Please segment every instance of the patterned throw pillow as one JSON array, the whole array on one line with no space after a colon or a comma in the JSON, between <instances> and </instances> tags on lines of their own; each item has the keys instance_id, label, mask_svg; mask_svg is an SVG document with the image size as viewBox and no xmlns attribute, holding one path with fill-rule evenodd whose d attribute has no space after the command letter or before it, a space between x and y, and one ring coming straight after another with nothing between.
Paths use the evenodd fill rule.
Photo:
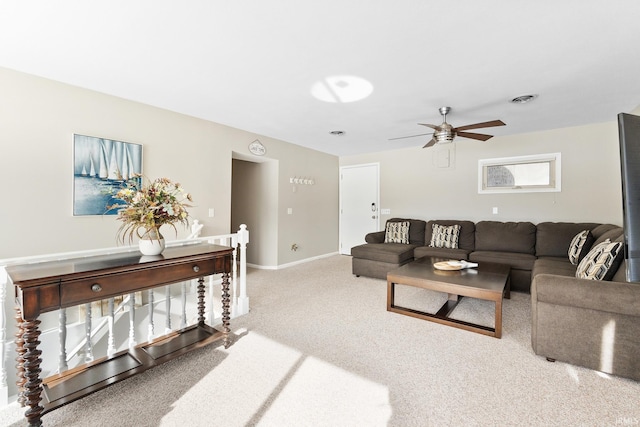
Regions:
<instances>
[{"instance_id":1,"label":"patterned throw pillow","mask_svg":"<svg viewBox=\"0 0 640 427\"><path fill-rule=\"evenodd\" d=\"M408 222L387 222L386 226L385 235L385 243L396 243L409 244L409 227L410 223Z\"/></svg>"},{"instance_id":2,"label":"patterned throw pillow","mask_svg":"<svg viewBox=\"0 0 640 427\"><path fill-rule=\"evenodd\" d=\"M584 230L576 235L572 240L569 247L568 253L568 257L570 261L573 265L577 265L588 253L594 241L594 238L590 230Z\"/></svg>"},{"instance_id":3,"label":"patterned throw pillow","mask_svg":"<svg viewBox=\"0 0 640 427\"><path fill-rule=\"evenodd\" d=\"M456 225L447 226L436 224L432 224L432 234L429 246L437 248L444 248L457 249L458 245L460 226Z\"/></svg>"},{"instance_id":4,"label":"patterned throw pillow","mask_svg":"<svg viewBox=\"0 0 640 427\"><path fill-rule=\"evenodd\" d=\"M576 278L595 280L611 280L622 260L623 253L622 246L622 242L611 242L608 238L607 240L593 247L578 265L576 272Z\"/></svg>"}]
</instances>

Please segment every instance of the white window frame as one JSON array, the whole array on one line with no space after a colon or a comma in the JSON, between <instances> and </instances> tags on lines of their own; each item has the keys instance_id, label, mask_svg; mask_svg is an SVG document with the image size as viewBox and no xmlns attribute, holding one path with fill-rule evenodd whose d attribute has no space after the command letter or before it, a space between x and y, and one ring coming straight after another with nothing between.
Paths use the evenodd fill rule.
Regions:
<instances>
[{"instance_id":1,"label":"white window frame","mask_svg":"<svg viewBox=\"0 0 640 427\"><path fill-rule=\"evenodd\" d=\"M478 194L513 193L540 192L561 192L561 153L555 153L488 159L482 159L478 161ZM487 172L489 167L496 166L508 166L532 163L549 163L549 185L517 185L508 187L504 186L498 186L492 187L488 185Z\"/></svg>"}]
</instances>

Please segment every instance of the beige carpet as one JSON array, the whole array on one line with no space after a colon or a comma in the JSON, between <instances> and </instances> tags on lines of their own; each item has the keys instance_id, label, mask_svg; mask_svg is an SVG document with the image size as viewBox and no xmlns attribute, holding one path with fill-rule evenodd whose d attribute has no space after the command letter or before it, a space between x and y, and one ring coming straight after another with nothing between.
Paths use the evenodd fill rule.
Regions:
<instances>
[{"instance_id":1,"label":"beige carpet","mask_svg":"<svg viewBox=\"0 0 640 427\"><path fill-rule=\"evenodd\" d=\"M601 426L640 425L640 383L561 363L550 363L531 352L529 295L515 293L504 304L503 338L499 340L386 311L386 282L379 280L353 277L350 272L350 257L339 255L278 271L250 270L247 282L252 312L231 322L237 341L228 349L207 347L43 416L45 426L396 426ZM493 325L493 304L465 299L454 312L456 317ZM425 309L437 307L443 295L404 287L399 290L398 301ZM22 426L22 410L14 404L0 413L1 425Z\"/></svg>"}]
</instances>

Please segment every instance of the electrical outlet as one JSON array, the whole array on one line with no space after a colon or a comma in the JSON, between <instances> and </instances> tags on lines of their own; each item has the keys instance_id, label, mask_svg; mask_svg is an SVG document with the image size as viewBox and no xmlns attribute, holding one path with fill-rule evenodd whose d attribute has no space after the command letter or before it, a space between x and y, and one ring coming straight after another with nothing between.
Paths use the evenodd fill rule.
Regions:
<instances>
[{"instance_id":1,"label":"electrical outlet","mask_svg":"<svg viewBox=\"0 0 640 427\"><path fill-rule=\"evenodd\" d=\"M492 209L492 213L494 214L498 214L498 207L493 207Z\"/></svg>"},{"instance_id":2,"label":"electrical outlet","mask_svg":"<svg viewBox=\"0 0 640 427\"><path fill-rule=\"evenodd\" d=\"M215 217L214 216L214 208L209 208L208 212L208 216L211 218Z\"/></svg>"}]
</instances>

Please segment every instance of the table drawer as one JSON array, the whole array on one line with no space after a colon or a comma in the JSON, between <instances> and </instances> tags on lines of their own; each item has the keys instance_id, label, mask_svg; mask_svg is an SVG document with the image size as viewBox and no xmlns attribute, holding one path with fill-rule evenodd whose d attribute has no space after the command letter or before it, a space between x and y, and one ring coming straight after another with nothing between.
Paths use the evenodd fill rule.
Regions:
<instances>
[{"instance_id":1,"label":"table drawer","mask_svg":"<svg viewBox=\"0 0 640 427\"><path fill-rule=\"evenodd\" d=\"M152 267L138 271L132 272L112 273L107 275L64 282L60 284L60 302L62 307L67 307L133 292L153 287L210 275L220 270L214 260ZM153 282L153 286L148 285Z\"/></svg>"}]
</instances>

